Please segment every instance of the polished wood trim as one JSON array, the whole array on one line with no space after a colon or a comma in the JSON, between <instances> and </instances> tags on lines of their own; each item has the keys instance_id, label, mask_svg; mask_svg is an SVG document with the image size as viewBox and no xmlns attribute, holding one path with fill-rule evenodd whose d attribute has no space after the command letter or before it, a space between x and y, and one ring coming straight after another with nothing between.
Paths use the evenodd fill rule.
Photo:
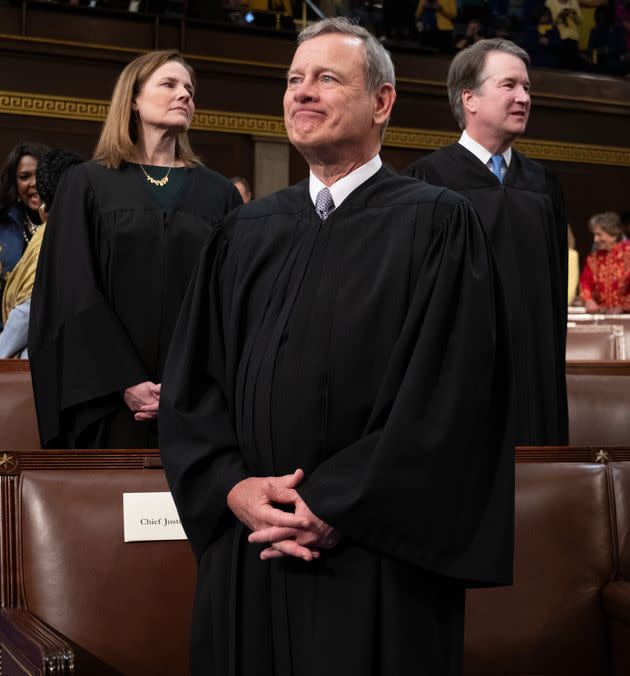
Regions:
<instances>
[{"instance_id":1,"label":"polished wood trim","mask_svg":"<svg viewBox=\"0 0 630 676\"><path fill-rule=\"evenodd\" d=\"M4 373L9 372L30 372L30 362L26 359L0 359L0 372Z\"/></svg>"},{"instance_id":2,"label":"polished wood trim","mask_svg":"<svg viewBox=\"0 0 630 676\"><path fill-rule=\"evenodd\" d=\"M105 119L108 104L106 100L0 90L0 114L43 117L101 122ZM515 145L530 158L575 163L630 167L630 147L598 145L531 139L519 140ZM198 109L193 119L192 128L199 131L246 134L282 138L287 138L282 116L277 116L205 109ZM456 141L460 134L453 132L392 126L387 130L384 141L385 147L397 147L415 150L435 150Z\"/></svg>"},{"instance_id":3,"label":"polished wood trim","mask_svg":"<svg viewBox=\"0 0 630 676\"><path fill-rule=\"evenodd\" d=\"M588 447L566 446L524 446L515 448L515 462L520 463L539 463L558 462L607 464L611 462L630 461L630 446L592 446Z\"/></svg>"},{"instance_id":4,"label":"polished wood trim","mask_svg":"<svg viewBox=\"0 0 630 676\"><path fill-rule=\"evenodd\" d=\"M8 645L4 642L0 642L0 646L2 650L10 657L14 664L18 666L21 669L22 673L26 674L29 676L37 676L36 672L33 671L27 666L9 649ZM10 669L9 665L4 665L4 669ZM0 662L0 668L2 665ZM0 672L0 676L1 674L4 672Z\"/></svg>"},{"instance_id":5,"label":"polished wood trim","mask_svg":"<svg viewBox=\"0 0 630 676\"><path fill-rule=\"evenodd\" d=\"M0 476L0 572L0 604L1 608L12 607L21 608L25 606L22 575L21 558L21 532L15 525L20 522L21 516L19 493L20 487L18 476L5 476Z\"/></svg>"},{"instance_id":6,"label":"polished wood trim","mask_svg":"<svg viewBox=\"0 0 630 676\"><path fill-rule=\"evenodd\" d=\"M148 470L161 469L160 453L158 449L46 449L42 449L12 451L11 455L18 459L20 472L36 470L63 470L124 469L144 469Z\"/></svg>"},{"instance_id":7,"label":"polished wood trim","mask_svg":"<svg viewBox=\"0 0 630 676\"><path fill-rule=\"evenodd\" d=\"M587 375L610 376L619 376L630 377L630 360L613 360L591 361L571 360L566 362L566 371L567 375Z\"/></svg>"}]
</instances>

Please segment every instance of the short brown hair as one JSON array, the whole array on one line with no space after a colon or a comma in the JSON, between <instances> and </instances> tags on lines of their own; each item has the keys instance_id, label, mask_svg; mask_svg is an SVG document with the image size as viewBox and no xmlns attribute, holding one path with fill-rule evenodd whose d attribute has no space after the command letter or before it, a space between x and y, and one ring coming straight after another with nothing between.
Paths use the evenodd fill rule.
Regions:
<instances>
[{"instance_id":1,"label":"short brown hair","mask_svg":"<svg viewBox=\"0 0 630 676\"><path fill-rule=\"evenodd\" d=\"M595 228L598 227L607 234L615 237L620 241L623 234L620 217L616 212L609 211L601 213L595 214L589 219L588 226L590 231L594 232Z\"/></svg>"},{"instance_id":2,"label":"short brown hair","mask_svg":"<svg viewBox=\"0 0 630 676\"><path fill-rule=\"evenodd\" d=\"M97 161L107 167L118 169L123 162L136 160L136 145L138 138L136 119L132 112L132 103L148 79L156 70L169 61L175 61L181 64L188 72L195 86L195 72L177 50L151 51L134 59L122 71L116 83L107 115L93 157ZM186 130L178 134L176 141L176 158L180 160L187 166L193 166L201 162L192 150Z\"/></svg>"},{"instance_id":3,"label":"short brown hair","mask_svg":"<svg viewBox=\"0 0 630 676\"><path fill-rule=\"evenodd\" d=\"M522 60L525 65L529 67L530 61L529 54L513 42L500 38L493 38L480 41L458 53L453 60L449 68L447 79L447 88L450 106L453 114L461 130L465 129L465 119L462 95L467 90L479 92L483 83L482 78L488 53L497 51L510 54Z\"/></svg>"}]
</instances>

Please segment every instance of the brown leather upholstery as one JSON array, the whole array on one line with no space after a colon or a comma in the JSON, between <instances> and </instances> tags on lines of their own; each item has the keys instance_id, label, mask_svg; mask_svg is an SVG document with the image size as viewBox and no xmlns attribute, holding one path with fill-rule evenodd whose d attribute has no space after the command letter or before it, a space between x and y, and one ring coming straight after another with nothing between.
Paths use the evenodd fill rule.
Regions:
<instances>
[{"instance_id":1,"label":"brown leather upholstery","mask_svg":"<svg viewBox=\"0 0 630 676\"><path fill-rule=\"evenodd\" d=\"M574 463L525 463L516 465L516 531L514 587L509 588L469 591L467 599L465 656L465 675L511 674L545 676L564 674L575 676L603 676L609 673L605 617L601 608L601 590L614 576L614 557L609 512L609 498L606 467L601 465Z\"/></svg>"},{"instance_id":2,"label":"brown leather upholstery","mask_svg":"<svg viewBox=\"0 0 630 676\"><path fill-rule=\"evenodd\" d=\"M1 359L0 364L0 449L12 449L16 450L40 448L40 443L36 418L29 365L27 361L7 359Z\"/></svg>"},{"instance_id":3,"label":"brown leather upholstery","mask_svg":"<svg viewBox=\"0 0 630 676\"><path fill-rule=\"evenodd\" d=\"M630 634L630 582L617 581L608 585L604 588L602 596L604 608L610 619L610 633L612 672L615 676L628 676L630 661L630 642L628 638Z\"/></svg>"},{"instance_id":4,"label":"brown leather upholstery","mask_svg":"<svg viewBox=\"0 0 630 676\"><path fill-rule=\"evenodd\" d=\"M21 591L27 610L81 649L77 653L77 673L92 676L95 668L86 666L80 658L84 651L111 670L132 676L175 676L187 674L189 634L196 565L187 541L123 543L123 497L124 492L152 492L169 490L162 469L89 468L90 451L68 452L43 451L41 456L50 455L50 469L21 470L18 499L21 521L20 527ZM63 468L78 462L83 465L76 469ZM79 452L85 455L78 460L72 460ZM125 452L111 452L124 457ZM40 468L47 463L44 456Z\"/></svg>"},{"instance_id":5,"label":"brown leather upholstery","mask_svg":"<svg viewBox=\"0 0 630 676\"><path fill-rule=\"evenodd\" d=\"M122 492L166 490L162 470L147 468L159 464L157 451L122 451L26 451L4 456L0 465L0 658L4 673L46 673L109 676L115 673L137 676L185 674L194 578L194 562L186 542L122 543ZM467 676L618 676L630 674L630 585L618 571L627 571L630 451L609 451L616 460L607 465L593 463L591 449L541 449L517 449L515 584L510 588L471 591L468 596L464 663Z\"/></svg>"},{"instance_id":6,"label":"brown leather upholstery","mask_svg":"<svg viewBox=\"0 0 630 676\"><path fill-rule=\"evenodd\" d=\"M624 342L624 331L622 326L581 324L576 326L568 325L566 344L566 359L571 360L607 360L622 359L625 353Z\"/></svg>"},{"instance_id":7,"label":"brown leather upholstery","mask_svg":"<svg viewBox=\"0 0 630 676\"><path fill-rule=\"evenodd\" d=\"M616 362L614 363L567 363L567 385L569 416L569 443L574 446L593 445L628 445L630 441L630 362Z\"/></svg>"},{"instance_id":8,"label":"brown leather upholstery","mask_svg":"<svg viewBox=\"0 0 630 676\"><path fill-rule=\"evenodd\" d=\"M614 491L614 504L616 512L616 536L619 555L619 578L630 583L630 463L614 462L609 465Z\"/></svg>"}]
</instances>

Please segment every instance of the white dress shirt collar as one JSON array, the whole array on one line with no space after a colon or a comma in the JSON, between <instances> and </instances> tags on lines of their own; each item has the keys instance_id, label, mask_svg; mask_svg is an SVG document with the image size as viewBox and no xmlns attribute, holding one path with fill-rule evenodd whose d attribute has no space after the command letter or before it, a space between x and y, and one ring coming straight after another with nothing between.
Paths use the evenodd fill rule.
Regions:
<instances>
[{"instance_id":1,"label":"white dress shirt collar","mask_svg":"<svg viewBox=\"0 0 630 676\"><path fill-rule=\"evenodd\" d=\"M335 182L332 186L328 186L336 209L353 191L379 171L382 165L382 161L378 153L370 160L347 175ZM317 195L322 188L327 187L311 171L309 178L309 191L312 202L315 204Z\"/></svg>"},{"instance_id":2,"label":"white dress shirt collar","mask_svg":"<svg viewBox=\"0 0 630 676\"><path fill-rule=\"evenodd\" d=\"M459 143L476 156L484 165L488 166L492 155L493 154L469 136L465 129L459 139ZM512 156L511 146L502 153L505 162L504 173L510 164Z\"/></svg>"}]
</instances>

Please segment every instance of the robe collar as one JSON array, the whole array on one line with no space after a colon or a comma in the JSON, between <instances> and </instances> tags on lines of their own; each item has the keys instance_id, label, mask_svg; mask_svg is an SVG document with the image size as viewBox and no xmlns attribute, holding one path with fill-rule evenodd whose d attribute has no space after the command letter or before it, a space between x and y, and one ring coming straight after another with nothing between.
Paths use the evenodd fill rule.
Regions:
<instances>
[{"instance_id":1,"label":"robe collar","mask_svg":"<svg viewBox=\"0 0 630 676\"><path fill-rule=\"evenodd\" d=\"M493 154L476 141L464 130L458 142L475 156L485 165L491 170L488 166L492 155ZM510 146L502 153L505 163L503 170L503 176L506 173L512 158L512 150Z\"/></svg>"},{"instance_id":2,"label":"robe collar","mask_svg":"<svg viewBox=\"0 0 630 676\"><path fill-rule=\"evenodd\" d=\"M382 165L382 160L378 154L367 162L337 181L329 188L335 207L338 208L345 199L355 190L361 185L378 172ZM310 171L309 180L309 192L313 205L315 205L317 195L322 188L327 187Z\"/></svg>"}]
</instances>

